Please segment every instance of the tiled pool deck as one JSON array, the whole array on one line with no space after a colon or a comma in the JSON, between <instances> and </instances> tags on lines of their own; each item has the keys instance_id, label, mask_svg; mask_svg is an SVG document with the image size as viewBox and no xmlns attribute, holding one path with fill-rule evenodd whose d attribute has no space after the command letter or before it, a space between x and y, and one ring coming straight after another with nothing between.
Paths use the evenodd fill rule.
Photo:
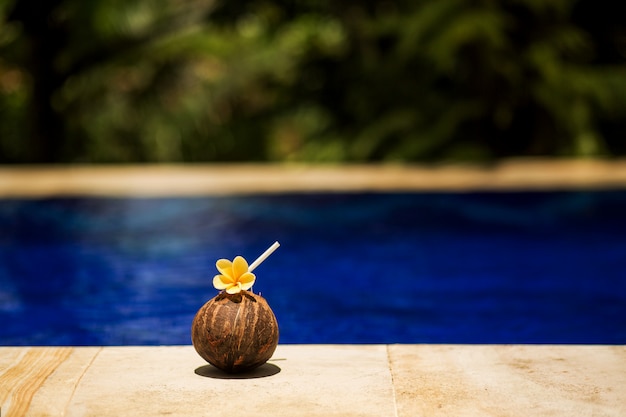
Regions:
<instances>
[{"instance_id":1,"label":"tiled pool deck","mask_svg":"<svg viewBox=\"0 0 626 417\"><path fill-rule=\"evenodd\" d=\"M248 416L626 416L626 346L530 345L280 345L270 361L255 372L230 379L205 363L190 346L131 347L0 347L0 416ZM0 197L42 197L60 195L184 195L275 191L531 189L552 188L626 188L626 162L568 162L516 161L488 168L456 167L431 168L388 166L384 167L210 166L0 168Z\"/></svg>"},{"instance_id":2,"label":"tiled pool deck","mask_svg":"<svg viewBox=\"0 0 626 417\"><path fill-rule=\"evenodd\" d=\"M0 348L0 399L4 416L153 416L162 415L185 416L401 416L405 417L428 416L626 416L626 346L383 345L280 345L270 362L244 378L227 379L199 357L191 346L144 347L73 347Z\"/></svg>"}]
</instances>

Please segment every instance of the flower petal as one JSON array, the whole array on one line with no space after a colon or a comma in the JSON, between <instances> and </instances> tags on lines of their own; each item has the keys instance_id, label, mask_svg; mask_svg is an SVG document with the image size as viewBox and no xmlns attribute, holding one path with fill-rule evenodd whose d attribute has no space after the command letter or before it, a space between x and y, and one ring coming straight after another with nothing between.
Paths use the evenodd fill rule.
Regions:
<instances>
[{"instance_id":1,"label":"flower petal","mask_svg":"<svg viewBox=\"0 0 626 417\"><path fill-rule=\"evenodd\" d=\"M240 292L241 290L241 285L239 284L240 285L235 285L229 286L226 290L227 293L230 294L235 294Z\"/></svg>"},{"instance_id":2,"label":"flower petal","mask_svg":"<svg viewBox=\"0 0 626 417\"><path fill-rule=\"evenodd\" d=\"M241 287L243 290L247 290L252 287L255 281L256 277L253 273L249 272L246 272L240 277L238 282L241 283Z\"/></svg>"},{"instance_id":3,"label":"flower petal","mask_svg":"<svg viewBox=\"0 0 626 417\"><path fill-rule=\"evenodd\" d=\"M238 278L248 271L248 264L246 260L241 256L237 256L233 261L232 265L233 277L237 282Z\"/></svg>"},{"instance_id":4,"label":"flower petal","mask_svg":"<svg viewBox=\"0 0 626 417\"><path fill-rule=\"evenodd\" d=\"M216 263L216 267L221 274L230 277L232 277L233 273L231 272L233 271L232 266L232 262L227 259L219 259Z\"/></svg>"},{"instance_id":5,"label":"flower petal","mask_svg":"<svg viewBox=\"0 0 626 417\"><path fill-rule=\"evenodd\" d=\"M225 277L224 275L215 275L213 279L213 285L216 289L221 290L225 289L230 285L232 285L232 283L229 277Z\"/></svg>"}]
</instances>

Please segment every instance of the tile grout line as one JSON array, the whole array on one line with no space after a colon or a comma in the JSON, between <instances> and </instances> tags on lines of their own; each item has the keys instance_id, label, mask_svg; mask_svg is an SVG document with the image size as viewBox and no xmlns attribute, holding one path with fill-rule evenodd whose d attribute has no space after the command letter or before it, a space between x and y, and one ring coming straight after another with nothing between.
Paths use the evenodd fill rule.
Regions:
<instances>
[{"instance_id":1,"label":"tile grout line","mask_svg":"<svg viewBox=\"0 0 626 417\"><path fill-rule=\"evenodd\" d=\"M77 380L68 399L62 415L64 416L67 415L68 410L78 388L83 378L103 349L103 347L100 347L91 359Z\"/></svg>"},{"instance_id":2,"label":"tile grout line","mask_svg":"<svg viewBox=\"0 0 626 417\"><path fill-rule=\"evenodd\" d=\"M392 391L392 396L394 408L394 417L399 417L396 393L396 389L395 384L391 358L390 351L390 345L386 344L387 363L390 374L391 379Z\"/></svg>"}]
</instances>

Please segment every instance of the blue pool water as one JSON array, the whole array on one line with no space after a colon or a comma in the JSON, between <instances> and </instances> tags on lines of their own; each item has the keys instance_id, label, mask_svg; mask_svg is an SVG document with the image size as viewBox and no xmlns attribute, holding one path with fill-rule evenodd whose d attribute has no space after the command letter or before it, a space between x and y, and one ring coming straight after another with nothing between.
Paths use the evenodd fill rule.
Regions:
<instances>
[{"instance_id":1,"label":"blue pool water","mask_svg":"<svg viewBox=\"0 0 626 417\"><path fill-rule=\"evenodd\" d=\"M571 192L302 194L182 198L122 198L0 199L0 345L123 345L190 344L190 323L199 306L218 293L211 285L217 258L243 255L251 262L277 239L282 246L257 269L254 291L265 296L279 320L282 343L626 343L626 191Z\"/></svg>"}]
</instances>

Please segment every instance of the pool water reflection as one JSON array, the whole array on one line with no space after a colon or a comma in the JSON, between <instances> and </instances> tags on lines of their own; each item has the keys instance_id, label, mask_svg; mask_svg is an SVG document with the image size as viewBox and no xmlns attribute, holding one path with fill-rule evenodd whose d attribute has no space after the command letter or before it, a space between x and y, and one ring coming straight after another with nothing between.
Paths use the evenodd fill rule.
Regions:
<instances>
[{"instance_id":1,"label":"pool water reflection","mask_svg":"<svg viewBox=\"0 0 626 417\"><path fill-rule=\"evenodd\" d=\"M257 280L253 290L267 298L278 319L283 343L626 343L626 191L597 191L591 192L395 193L329 193L192 197L188 198L77 198L0 200L0 345L132 345L190 344L190 324L197 309L217 292L212 286L216 259L241 255L252 261L277 239L282 246L256 270Z\"/></svg>"}]
</instances>

